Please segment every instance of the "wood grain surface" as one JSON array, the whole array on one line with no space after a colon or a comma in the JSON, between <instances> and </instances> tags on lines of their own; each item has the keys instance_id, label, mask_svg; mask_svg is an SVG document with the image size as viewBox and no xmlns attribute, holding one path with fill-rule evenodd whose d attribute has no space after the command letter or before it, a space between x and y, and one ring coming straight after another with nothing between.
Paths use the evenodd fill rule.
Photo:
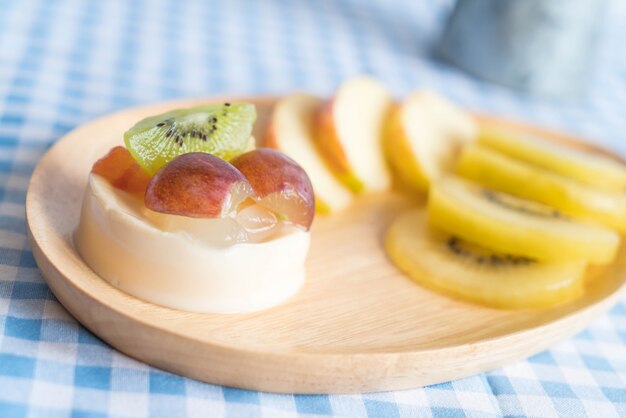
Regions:
<instances>
[{"instance_id":1,"label":"wood grain surface","mask_svg":"<svg viewBox=\"0 0 626 418\"><path fill-rule=\"evenodd\" d=\"M302 291L281 306L255 313L232 315L197 314L170 309L144 302L113 288L85 265L73 246L71 237L78 221L82 196L91 164L113 145L122 144L122 133L141 118L175 108L219 99L168 103L125 110L84 125L60 140L42 159L32 178L27 197L27 220L33 253L42 273L57 298L81 323L121 352L154 366L211 383L272 392L319 393L346 393L393 390L432 384L470 375L527 357L577 332L612 305L626 278L626 251L622 250L615 265L589 270L587 294L577 302L548 310L504 311L477 306L438 295L410 281L389 262L382 248L382 235L390 221L403 210L421 203L394 191L359 198L354 205L341 213L316 219L312 232L312 245L307 264L307 279ZM275 98L246 98L256 103L260 115L255 135L260 138ZM553 134L557 139L581 147L589 147L563 134ZM482 116L482 123L512 123ZM515 129L538 129L514 123Z\"/></svg>"}]
</instances>

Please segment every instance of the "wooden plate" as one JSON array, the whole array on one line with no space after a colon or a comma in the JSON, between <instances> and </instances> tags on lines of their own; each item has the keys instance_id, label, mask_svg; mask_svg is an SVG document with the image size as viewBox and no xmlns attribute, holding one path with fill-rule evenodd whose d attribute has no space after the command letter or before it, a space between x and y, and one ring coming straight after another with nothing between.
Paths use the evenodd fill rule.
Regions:
<instances>
[{"instance_id":1,"label":"wooden plate","mask_svg":"<svg viewBox=\"0 0 626 418\"><path fill-rule=\"evenodd\" d=\"M85 265L73 247L71 236L77 224L82 196L91 164L113 145L122 143L122 133L139 119L177 107L200 103L195 100L128 109L87 124L68 134L46 154L33 174L27 197L27 218L33 254L46 280L57 298L82 324L123 353L166 370L211 383L272 392L319 393L341 393L395 390L426 385L464 377L524 358L578 332L613 304L626 278L626 259L624 250L614 266L592 271L587 295L575 303L549 310L507 311L485 308L440 296L408 280L387 260L381 244L384 229L397 214L415 203L396 193L365 196L343 213L316 219L307 267L308 278L301 292L279 307L256 313L237 315L197 314L169 309L138 300L110 286ZM258 106L257 138L264 129L274 98L251 98ZM588 147L570 138L554 134L557 139ZM488 123L509 123L483 117ZM538 129L517 124L520 129Z\"/></svg>"}]
</instances>

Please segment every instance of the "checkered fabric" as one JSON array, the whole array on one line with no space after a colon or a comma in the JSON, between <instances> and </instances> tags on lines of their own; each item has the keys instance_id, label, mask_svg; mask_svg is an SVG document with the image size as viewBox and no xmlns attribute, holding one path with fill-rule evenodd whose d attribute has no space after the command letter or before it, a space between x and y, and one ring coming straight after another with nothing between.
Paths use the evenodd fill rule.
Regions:
<instances>
[{"instance_id":1,"label":"checkered fabric","mask_svg":"<svg viewBox=\"0 0 626 418\"><path fill-rule=\"evenodd\" d=\"M429 58L429 50L452 6L449 0L398 1L366 0L273 1L269 0L176 1L0 0L0 417L166 417L189 416L222 417L466 417L519 416L548 417L626 417L626 303L621 302L577 336L527 360L487 373L425 388L398 392L342 396L299 396L261 393L215 386L169 374L122 355L80 326L53 297L38 271L26 240L24 202L30 174L48 147L68 131L89 120L127 106L175 98L228 94L279 93L299 89L326 95L345 78L358 73L370 73L385 82L399 97L416 88L430 87L469 108L520 118L581 134L626 156L626 53L626 4L615 0L604 24L603 42L587 97L577 102L558 103L534 99L474 79Z\"/></svg>"}]
</instances>

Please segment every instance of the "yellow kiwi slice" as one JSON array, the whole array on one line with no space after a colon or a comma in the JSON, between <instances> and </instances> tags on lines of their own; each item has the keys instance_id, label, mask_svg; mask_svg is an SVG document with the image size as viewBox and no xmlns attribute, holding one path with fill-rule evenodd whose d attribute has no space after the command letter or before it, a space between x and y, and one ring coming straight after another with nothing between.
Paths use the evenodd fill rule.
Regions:
<instances>
[{"instance_id":1,"label":"yellow kiwi slice","mask_svg":"<svg viewBox=\"0 0 626 418\"><path fill-rule=\"evenodd\" d=\"M616 232L602 227L576 222L566 217L560 212L548 206L489 189L474 183L453 177L447 177L441 179L432 186L428 201L428 210L430 222L435 226L466 240L494 250L544 260L561 260L584 259L595 264L604 264L613 261L620 239Z\"/></svg>"},{"instance_id":2,"label":"yellow kiwi slice","mask_svg":"<svg viewBox=\"0 0 626 418\"><path fill-rule=\"evenodd\" d=\"M606 191L589 186L572 179L514 158L484 146L474 145L464 149L459 160L457 170L460 175L480 183L485 186L493 189L543 203L553 207L575 218L587 220L626 232L626 194Z\"/></svg>"},{"instance_id":3,"label":"yellow kiwi slice","mask_svg":"<svg viewBox=\"0 0 626 418\"><path fill-rule=\"evenodd\" d=\"M388 229L385 239L385 248L392 261L412 279L421 285L450 296L494 307L509 309L520 308L540 308L549 307L576 299L583 294L585 262L580 260L572 261L541 261L531 258L492 251L467 242L457 237L429 226L423 209L408 211L396 219Z\"/></svg>"},{"instance_id":4,"label":"yellow kiwi slice","mask_svg":"<svg viewBox=\"0 0 626 418\"><path fill-rule=\"evenodd\" d=\"M566 145L548 141L535 136L494 127L483 127L480 132L478 143L493 148L503 153L577 180L585 184L612 191L626 192L626 166L611 158L597 154L590 153L575 149Z\"/></svg>"}]
</instances>

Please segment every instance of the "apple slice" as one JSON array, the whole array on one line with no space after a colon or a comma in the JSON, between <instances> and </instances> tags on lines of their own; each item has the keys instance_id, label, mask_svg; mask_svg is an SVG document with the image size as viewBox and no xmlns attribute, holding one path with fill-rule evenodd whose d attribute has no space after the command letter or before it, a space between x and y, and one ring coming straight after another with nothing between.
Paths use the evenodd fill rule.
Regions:
<instances>
[{"instance_id":1,"label":"apple slice","mask_svg":"<svg viewBox=\"0 0 626 418\"><path fill-rule=\"evenodd\" d=\"M306 172L294 161L281 152L267 148L261 148L242 154L231 160L231 164L235 167L245 176L252 186L258 204L271 210L275 213L279 220L298 225L308 230L313 222L315 207L315 202L313 188Z\"/></svg>"},{"instance_id":2,"label":"apple slice","mask_svg":"<svg viewBox=\"0 0 626 418\"><path fill-rule=\"evenodd\" d=\"M402 104L394 110L386 136L386 154L395 172L406 185L414 189L425 191L433 180L437 179L442 173L452 171L454 164L462 146L477 139L478 127L473 118L442 97L426 91L409 95Z\"/></svg>"},{"instance_id":3,"label":"apple slice","mask_svg":"<svg viewBox=\"0 0 626 418\"><path fill-rule=\"evenodd\" d=\"M389 188L391 183L391 176L384 157L382 136L385 123L393 104L392 97L385 87L370 77L358 77L347 81L340 86L333 97L324 104L317 113L315 138L318 149L324 157L337 177L352 190L357 193L365 191L377 191Z\"/></svg>"},{"instance_id":4,"label":"apple slice","mask_svg":"<svg viewBox=\"0 0 626 418\"><path fill-rule=\"evenodd\" d=\"M303 93L295 93L280 99L274 108L265 140L265 146L279 150L295 160L308 174L315 192L315 208L318 213L330 213L340 210L348 205L353 199L353 195L332 173L315 146L313 135L313 116L323 103L322 99Z\"/></svg>"},{"instance_id":5,"label":"apple slice","mask_svg":"<svg viewBox=\"0 0 626 418\"><path fill-rule=\"evenodd\" d=\"M235 216L240 203L241 203L253 194L251 185L241 172L232 165L218 157L207 153L195 152L181 155L175 158L157 172L148 185L145 196L145 203L147 208L156 212L199 218L211 218Z\"/></svg>"}]
</instances>

